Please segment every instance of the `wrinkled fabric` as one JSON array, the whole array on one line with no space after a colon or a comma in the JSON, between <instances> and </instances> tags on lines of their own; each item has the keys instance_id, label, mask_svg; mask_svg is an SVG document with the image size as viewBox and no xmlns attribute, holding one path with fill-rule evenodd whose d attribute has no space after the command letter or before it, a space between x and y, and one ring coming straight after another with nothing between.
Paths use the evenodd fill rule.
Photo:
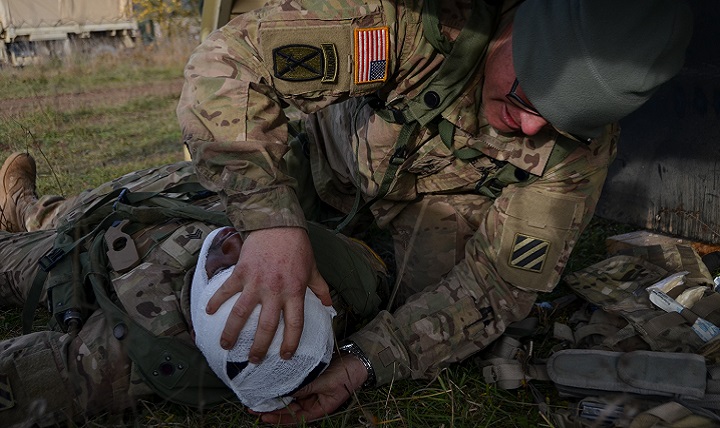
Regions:
<instances>
[{"instance_id":1,"label":"wrinkled fabric","mask_svg":"<svg viewBox=\"0 0 720 428\"><path fill-rule=\"evenodd\" d=\"M0 392L9 387L15 394L15 405L6 409L0 393L0 416L12 426L30 426L34 423L44 426L106 412L115 413L133 406L138 398L153 398L156 394L143 379L117 335L123 336L116 325L110 325L102 309L94 309L76 336L57 331L39 332L0 342ZM217 226L200 221L169 219L140 228L130 236L140 258L136 266L122 272L110 272L116 299L134 321L157 336L171 337L194 346L190 309L190 289L195 266L204 240ZM27 207L32 214L29 222L45 229L24 233L0 232L0 301L4 307L23 307L39 266L37 261L51 249L57 235L55 226L78 218L103 201L103 197L120 188L126 188L134 192L162 192L179 184L197 183L194 167L188 161L131 173L72 198L46 197ZM333 320L333 330L342 336L348 320L356 312L351 299L345 301L343 297L368 291L360 285L347 280L337 289L330 289L334 308L339 313ZM386 274L385 266L367 246L343 236L330 234L356 261L355 266L377 272L371 277L382 283ZM211 211L222 209L220 198L213 193L201 198L196 194L191 203ZM40 298L40 307L49 306L45 289ZM186 198L185 193L165 193L176 198ZM318 237L323 243L332 238ZM35 383L29 379L43 379Z\"/></svg>"},{"instance_id":2,"label":"wrinkled fabric","mask_svg":"<svg viewBox=\"0 0 720 428\"><path fill-rule=\"evenodd\" d=\"M538 292L553 290L579 236L591 218L616 147L617 127L608 126L602 136L588 145L579 145L557 165L548 165L558 137L554 131L544 131L530 138L500 134L490 127L482 114L481 98L483 78L481 66L460 95L441 113L456 129L451 147L447 147L432 127L424 128L408 142L408 157L400 166L389 193L370 208L378 224L393 233L399 279L394 312L383 312L352 338L371 359L379 385L407 377L431 377L448 364L465 358L488 345L503 332L508 323L526 317ZM304 220L296 192L296 182L287 174L282 157L288 149L287 118L282 108L288 104L307 114L308 149L316 191L323 202L340 211L350 212L357 191L365 201L378 194L402 125L384 122L361 97L376 92L391 106L399 109L425 88L445 59L426 39L421 19L422 1L323 2L290 0L273 2L267 8L239 17L211 35L193 54L185 70L186 81L177 110L184 137L204 185L221 193L229 217L235 226L244 231L281 226L304 226ZM352 32L385 27L389 30L388 73L380 82L358 83L341 75L335 82L290 82L277 73L275 51L291 44L290 33L307 45L335 44L342 69L352 75L354 68L342 68L346 58L350 65L360 49L352 45ZM508 185L495 200L477 194L476 185L506 162L538 178L532 182ZM454 41L469 16L468 2L441 2L441 34ZM460 160L453 154L464 148L474 148L483 155L473 160ZM504 23L512 18L512 11L501 15ZM511 0L503 6L511 11Z\"/></svg>"},{"instance_id":3,"label":"wrinkled fabric","mask_svg":"<svg viewBox=\"0 0 720 428\"><path fill-rule=\"evenodd\" d=\"M109 324L102 309L97 309L89 316L76 336L60 332L38 332L0 342L0 384L3 376L7 376L15 397L16 406L0 411L0 417L11 426L35 423L43 426L105 412L117 412L132 406L137 399L152 396L152 390L142 381L135 365L114 335L114 326ZM142 326L157 335L170 336L192 344L189 322L189 286L191 277L186 274L195 264L203 239L214 227L201 222L184 220L169 220L163 223L147 226L132 235L142 262L124 274L111 273L113 287L119 301L131 317ZM126 187L135 191L157 191L194 178L192 165L186 162L132 173L68 200L56 197L48 197L29 207L31 223L47 230L16 234L0 232L0 301L4 307L22 307L38 269L38 260L52 247L56 234L54 227L57 223L82 214L103 196L120 187ZM209 197L195 202L211 210L222 208L218 197ZM47 308L47 296L44 290L39 305ZM24 366L17 361L33 361ZM39 375L37 383L30 381Z\"/></svg>"}]
</instances>

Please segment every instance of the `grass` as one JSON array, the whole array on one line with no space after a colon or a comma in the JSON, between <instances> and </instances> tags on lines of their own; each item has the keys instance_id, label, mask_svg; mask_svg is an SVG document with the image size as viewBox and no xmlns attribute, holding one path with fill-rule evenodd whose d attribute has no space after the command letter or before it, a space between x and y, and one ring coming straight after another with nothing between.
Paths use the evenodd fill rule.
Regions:
<instances>
[{"instance_id":1,"label":"grass","mask_svg":"<svg viewBox=\"0 0 720 428\"><path fill-rule=\"evenodd\" d=\"M28 150L37 158L39 172L38 189L41 194L73 194L131 171L183 159L180 131L174 113L177 96L149 96L123 103L60 111L50 105L36 112L19 116L4 116L0 122L0 153L3 157L15 150ZM372 391L361 391L334 416L312 425L320 427L388 426L393 427L526 427L551 426L540 414L529 389L523 388L516 391L503 391L484 384L477 360L470 359L443 371L434 381L404 381ZM79 90L88 91L110 85L125 87L177 78L192 46L187 42L185 47L178 45L159 46L150 50L141 49L129 54L132 61L111 57L89 62L71 61L59 67L47 65L2 71L4 78L0 80L2 98L56 95ZM133 412L120 418L101 416L85 422L82 426L141 426L158 427L253 426L259 423L240 406L229 404L203 412L191 408L165 403L141 402ZM569 270L576 270L604 258L604 241L607 236L628 231L627 227L596 219L582 237L570 263ZM0 337L7 338L20 334L20 310L0 310ZM554 398L552 386L538 384L543 394Z\"/></svg>"},{"instance_id":2,"label":"grass","mask_svg":"<svg viewBox=\"0 0 720 428\"><path fill-rule=\"evenodd\" d=\"M147 46L140 45L133 49L110 54L106 54L93 58L83 55L78 55L67 58L54 58L38 64L21 68L5 67L1 70L3 77L0 81L0 93L4 99L22 98L32 96L54 96L69 93L130 86L145 82L150 83L182 78L182 68L195 44L194 40L174 39Z\"/></svg>"},{"instance_id":3,"label":"grass","mask_svg":"<svg viewBox=\"0 0 720 428\"><path fill-rule=\"evenodd\" d=\"M174 118L177 95L158 97L149 97L133 100L126 104L95 107L91 110L58 111L49 109L23 117L4 120L0 125L1 147L4 152L15 150L28 150L34 154L38 162L38 191L42 194L60 194L66 196L94 186L130 171L183 160L180 131Z\"/></svg>"}]
</instances>

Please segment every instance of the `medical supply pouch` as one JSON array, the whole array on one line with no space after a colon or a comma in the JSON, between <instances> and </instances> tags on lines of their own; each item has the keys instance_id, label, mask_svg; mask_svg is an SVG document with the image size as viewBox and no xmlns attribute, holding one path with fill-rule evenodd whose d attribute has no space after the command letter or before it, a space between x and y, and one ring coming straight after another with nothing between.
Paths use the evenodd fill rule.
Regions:
<instances>
[{"instance_id":1,"label":"medical supply pouch","mask_svg":"<svg viewBox=\"0 0 720 428\"><path fill-rule=\"evenodd\" d=\"M486 381L513 387L528 385L531 379L552 381L561 396L571 399L570 409L550 409L544 406L548 416L560 427L618 426L639 427L670 426L720 426L720 366L720 335L715 336L720 318L720 294L713 290L711 274L691 247L682 245L654 245L646 247L637 247L565 276L563 281L582 299L580 308L562 322L545 322L547 331L560 341L551 349L547 360L538 359L527 339L502 337L501 341L513 341L513 351L485 364ZM554 301L536 304L540 318L552 316L557 306ZM698 329L698 325L709 326L711 334ZM662 294L665 300L652 299L651 294ZM489 350L497 355L501 345Z\"/></svg>"}]
</instances>

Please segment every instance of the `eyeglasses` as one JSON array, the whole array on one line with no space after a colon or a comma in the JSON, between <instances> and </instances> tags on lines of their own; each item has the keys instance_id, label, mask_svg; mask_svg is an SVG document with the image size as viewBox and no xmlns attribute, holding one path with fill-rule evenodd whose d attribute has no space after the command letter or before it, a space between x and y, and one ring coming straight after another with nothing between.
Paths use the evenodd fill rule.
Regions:
<instances>
[{"instance_id":1,"label":"eyeglasses","mask_svg":"<svg viewBox=\"0 0 720 428\"><path fill-rule=\"evenodd\" d=\"M506 96L509 101L514 105L519 108L527 112L536 116L541 116L541 114L528 102L522 99L516 92L519 82L516 77L510 90Z\"/></svg>"},{"instance_id":2,"label":"eyeglasses","mask_svg":"<svg viewBox=\"0 0 720 428\"><path fill-rule=\"evenodd\" d=\"M528 102L522 99L516 92L519 82L516 77L512 86L506 97L515 106L535 116L542 117L538 110ZM573 140L587 144L589 144L593 139L583 137L560 130L551 124L552 127L560 134Z\"/></svg>"}]
</instances>

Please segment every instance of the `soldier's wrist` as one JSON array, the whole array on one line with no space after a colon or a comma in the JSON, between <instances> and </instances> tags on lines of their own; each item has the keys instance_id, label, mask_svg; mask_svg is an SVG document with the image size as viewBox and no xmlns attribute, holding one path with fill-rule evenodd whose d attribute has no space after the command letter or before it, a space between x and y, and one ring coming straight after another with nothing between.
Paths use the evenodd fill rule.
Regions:
<instances>
[{"instance_id":1,"label":"soldier's wrist","mask_svg":"<svg viewBox=\"0 0 720 428\"><path fill-rule=\"evenodd\" d=\"M364 383L360 387L363 389L374 387L376 384L376 377L375 372L369 359L358 345L351 341L347 341L338 348L341 355L351 355L361 362L367 372L367 377Z\"/></svg>"}]
</instances>

